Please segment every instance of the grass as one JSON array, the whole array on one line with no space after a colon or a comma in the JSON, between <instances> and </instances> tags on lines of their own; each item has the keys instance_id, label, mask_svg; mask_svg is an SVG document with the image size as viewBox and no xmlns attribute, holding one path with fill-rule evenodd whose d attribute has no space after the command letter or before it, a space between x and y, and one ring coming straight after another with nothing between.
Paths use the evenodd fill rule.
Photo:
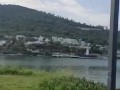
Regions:
<instances>
[{"instance_id":1,"label":"grass","mask_svg":"<svg viewBox=\"0 0 120 90\"><path fill-rule=\"evenodd\" d=\"M92 81L88 81L84 78L82 79L71 77L61 77L59 78L53 78L48 81L43 80L45 81L41 82L40 86L40 90L106 90L106 88L103 84L99 83L95 83Z\"/></svg>"},{"instance_id":2,"label":"grass","mask_svg":"<svg viewBox=\"0 0 120 90\"><path fill-rule=\"evenodd\" d=\"M74 78L71 73L72 72L67 71L67 72L64 70L53 72L40 71L22 68L21 67L17 68L19 67L0 67L0 90L106 90L106 88L104 84L99 83L95 83L92 81L88 81L84 78L80 79L78 78Z\"/></svg>"},{"instance_id":3,"label":"grass","mask_svg":"<svg viewBox=\"0 0 120 90\"><path fill-rule=\"evenodd\" d=\"M27 69L20 67L15 67L7 66L5 67L0 67L0 75L27 75L25 76L33 75L33 71L29 69Z\"/></svg>"}]
</instances>

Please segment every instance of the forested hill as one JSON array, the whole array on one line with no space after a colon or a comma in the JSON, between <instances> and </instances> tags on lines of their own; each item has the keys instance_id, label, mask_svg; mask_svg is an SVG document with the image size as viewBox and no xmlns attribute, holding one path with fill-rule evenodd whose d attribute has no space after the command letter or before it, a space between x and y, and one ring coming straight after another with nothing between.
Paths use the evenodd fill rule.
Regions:
<instances>
[{"instance_id":1,"label":"forested hill","mask_svg":"<svg viewBox=\"0 0 120 90\"><path fill-rule=\"evenodd\" d=\"M31 36L37 36L41 35L48 36L59 36L75 38L80 38L85 40L89 42L94 42L102 44L107 43L108 31L104 30L102 26L93 26L85 24L85 23L83 24L75 22L76 21L66 19L59 16L55 16L52 14L39 11L27 8L21 6L11 5L0 5L0 35L12 35L21 34ZM84 30L86 29L91 29L89 30Z\"/></svg>"}]
</instances>

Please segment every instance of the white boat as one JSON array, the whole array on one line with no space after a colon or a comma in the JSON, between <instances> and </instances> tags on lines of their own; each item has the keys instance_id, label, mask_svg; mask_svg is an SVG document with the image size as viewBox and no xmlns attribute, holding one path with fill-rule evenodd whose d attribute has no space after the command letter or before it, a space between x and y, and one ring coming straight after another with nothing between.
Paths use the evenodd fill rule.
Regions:
<instances>
[{"instance_id":1,"label":"white boat","mask_svg":"<svg viewBox=\"0 0 120 90\"><path fill-rule=\"evenodd\" d=\"M69 58L71 56L69 54L59 53L54 53L53 52L52 57L63 58Z\"/></svg>"},{"instance_id":2,"label":"white boat","mask_svg":"<svg viewBox=\"0 0 120 90\"><path fill-rule=\"evenodd\" d=\"M79 56L74 55L70 55L70 58L79 58Z\"/></svg>"},{"instance_id":3,"label":"white boat","mask_svg":"<svg viewBox=\"0 0 120 90\"><path fill-rule=\"evenodd\" d=\"M100 56L97 58L104 60L108 60L108 57L106 56Z\"/></svg>"}]
</instances>

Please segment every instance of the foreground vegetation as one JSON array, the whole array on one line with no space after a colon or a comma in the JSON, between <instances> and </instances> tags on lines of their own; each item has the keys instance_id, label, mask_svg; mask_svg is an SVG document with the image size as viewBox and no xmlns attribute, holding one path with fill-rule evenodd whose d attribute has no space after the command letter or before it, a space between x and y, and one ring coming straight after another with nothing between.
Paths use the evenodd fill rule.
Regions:
<instances>
[{"instance_id":1,"label":"foreground vegetation","mask_svg":"<svg viewBox=\"0 0 120 90\"><path fill-rule=\"evenodd\" d=\"M67 72L67 74L65 71L55 72L36 71L33 71L29 69L25 69L20 67L19 68L15 67L1 67L0 70L0 82L3 82L1 83L0 84L0 90L105 90L105 86L103 84L97 83L96 84L91 81L88 81L85 79L84 78L82 79L75 78Z\"/></svg>"},{"instance_id":2,"label":"foreground vegetation","mask_svg":"<svg viewBox=\"0 0 120 90\"><path fill-rule=\"evenodd\" d=\"M27 69L21 68L11 67L13 68L9 67L1 67L0 70L0 90L106 90L106 88L104 84L99 83L95 83L92 81L87 81L84 77L83 79L75 78L70 74L70 72L61 71L57 72L58 71L54 72L38 71Z\"/></svg>"}]
</instances>

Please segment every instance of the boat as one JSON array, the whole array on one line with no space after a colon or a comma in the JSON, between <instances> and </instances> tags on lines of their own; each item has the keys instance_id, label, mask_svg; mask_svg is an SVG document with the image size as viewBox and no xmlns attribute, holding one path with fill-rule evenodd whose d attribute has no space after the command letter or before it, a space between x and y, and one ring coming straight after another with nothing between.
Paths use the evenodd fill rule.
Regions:
<instances>
[{"instance_id":1,"label":"boat","mask_svg":"<svg viewBox=\"0 0 120 90\"><path fill-rule=\"evenodd\" d=\"M108 60L108 57L106 56L99 56L98 59L104 60Z\"/></svg>"},{"instance_id":2,"label":"boat","mask_svg":"<svg viewBox=\"0 0 120 90\"><path fill-rule=\"evenodd\" d=\"M79 58L79 56L74 55L70 55L70 58Z\"/></svg>"},{"instance_id":3,"label":"boat","mask_svg":"<svg viewBox=\"0 0 120 90\"><path fill-rule=\"evenodd\" d=\"M79 59L95 59L95 57L79 57Z\"/></svg>"},{"instance_id":4,"label":"boat","mask_svg":"<svg viewBox=\"0 0 120 90\"><path fill-rule=\"evenodd\" d=\"M82 59L93 59L97 58L97 55L80 55L79 58Z\"/></svg>"},{"instance_id":5,"label":"boat","mask_svg":"<svg viewBox=\"0 0 120 90\"><path fill-rule=\"evenodd\" d=\"M59 53L54 53L53 52L52 57L61 58L69 58L71 56L69 54Z\"/></svg>"}]
</instances>

